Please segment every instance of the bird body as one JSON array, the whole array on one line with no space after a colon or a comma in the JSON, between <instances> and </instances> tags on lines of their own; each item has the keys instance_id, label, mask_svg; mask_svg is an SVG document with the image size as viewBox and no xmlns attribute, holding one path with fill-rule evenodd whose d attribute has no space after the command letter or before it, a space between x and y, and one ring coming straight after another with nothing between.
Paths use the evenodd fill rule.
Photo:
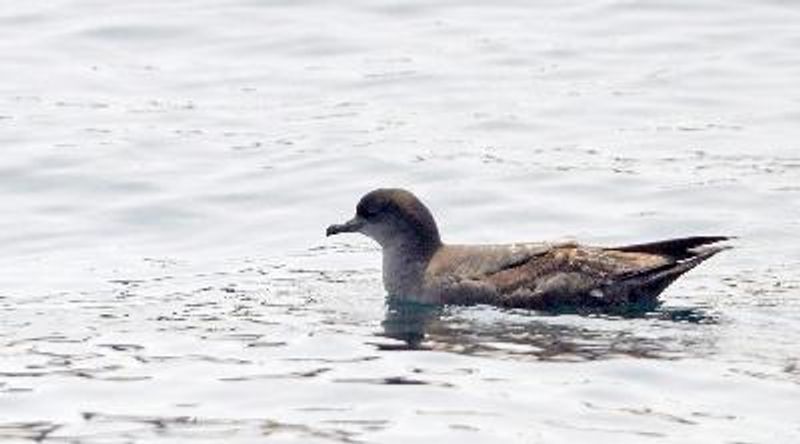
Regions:
<instances>
[{"instance_id":1,"label":"bird body","mask_svg":"<svg viewBox=\"0 0 800 444\"><path fill-rule=\"evenodd\" d=\"M366 194L358 204L356 216L346 224L329 226L327 235L345 232L360 232L374 239L382 246L384 287L391 296L423 303L448 304L482 304L539 309L619 307L656 304L658 295L679 276L725 248L709 245L729 238L722 236L700 236L612 248L585 246L574 243L523 243L503 245L447 245L440 240L438 229L429 210L410 192L399 189L379 189Z\"/></svg>"}]
</instances>

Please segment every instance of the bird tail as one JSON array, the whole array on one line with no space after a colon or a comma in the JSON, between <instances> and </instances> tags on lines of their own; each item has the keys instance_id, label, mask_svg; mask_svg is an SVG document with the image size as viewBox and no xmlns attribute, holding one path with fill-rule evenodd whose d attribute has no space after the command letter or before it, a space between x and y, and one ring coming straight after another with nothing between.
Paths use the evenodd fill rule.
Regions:
<instances>
[{"instance_id":1,"label":"bird tail","mask_svg":"<svg viewBox=\"0 0 800 444\"><path fill-rule=\"evenodd\" d=\"M682 275L718 253L731 248L730 246L707 246L699 249L687 249L681 254L674 253L677 260L671 263L643 270L636 271L622 277L615 286L622 293L627 295L628 302L641 303L656 303L658 296L673 282ZM703 242L696 245L702 245L710 242ZM654 245L658 243L648 245Z\"/></svg>"}]
</instances>

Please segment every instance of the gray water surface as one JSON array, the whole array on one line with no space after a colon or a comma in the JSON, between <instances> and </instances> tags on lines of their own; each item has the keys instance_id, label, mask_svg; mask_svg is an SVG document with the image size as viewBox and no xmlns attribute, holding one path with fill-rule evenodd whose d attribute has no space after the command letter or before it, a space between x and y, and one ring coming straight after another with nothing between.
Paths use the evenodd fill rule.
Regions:
<instances>
[{"instance_id":1,"label":"gray water surface","mask_svg":"<svg viewBox=\"0 0 800 444\"><path fill-rule=\"evenodd\" d=\"M800 4L778 0L454 2L448 1L137 1L58 0L8 3L0 8L0 438L10 442L273 442L408 443L424 439L442 442L789 443L800 437L800 142ZM349 217L359 196L376 186L404 186L419 194L435 213L446 242L467 243L574 239L609 246L696 234L736 234L735 246L687 275L665 292L660 310L633 317L560 315L479 307L411 307L387 305L380 279L380 254L375 245L355 235L324 239L324 227Z\"/></svg>"}]
</instances>

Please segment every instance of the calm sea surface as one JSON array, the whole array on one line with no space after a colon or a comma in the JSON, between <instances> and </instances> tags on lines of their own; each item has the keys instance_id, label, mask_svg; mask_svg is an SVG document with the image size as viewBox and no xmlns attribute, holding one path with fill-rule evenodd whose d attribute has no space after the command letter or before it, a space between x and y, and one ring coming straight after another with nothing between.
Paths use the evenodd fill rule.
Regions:
<instances>
[{"instance_id":1,"label":"calm sea surface","mask_svg":"<svg viewBox=\"0 0 800 444\"><path fill-rule=\"evenodd\" d=\"M404 1L57 1L4 3L0 8L0 442L130 443L138 442L455 443L791 443L800 437L800 2L774 0ZM736 246L688 274L663 295L664 306L639 317L554 315L480 307L432 309L387 306L380 279L380 255L376 246L358 235L324 239L325 226L349 218L360 195L377 186L405 186L420 195L435 213L446 241L464 243L578 239L583 242L611 245L698 234L737 234Z\"/></svg>"}]
</instances>

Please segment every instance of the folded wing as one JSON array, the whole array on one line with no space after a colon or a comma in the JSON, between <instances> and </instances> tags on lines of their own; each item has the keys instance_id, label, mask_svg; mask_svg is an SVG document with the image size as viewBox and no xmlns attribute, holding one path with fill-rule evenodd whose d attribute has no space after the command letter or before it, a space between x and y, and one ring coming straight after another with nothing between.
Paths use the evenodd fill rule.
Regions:
<instances>
[{"instance_id":1,"label":"folded wing","mask_svg":"<svg viewBox=\"0 0 800 444\"><path fill-rule=\"evenodd\" d=\"M556 246L523 262L510 264L484 276L484 281L495 287L503 305L519 307L544 308L573 305L585 307L600 307L637 304L655 304L659 294L681 275L725 248L710 245L729 238L720 236L675 239L613 248L584 247L575 245Z\"/></svg>"}]
</instances>

